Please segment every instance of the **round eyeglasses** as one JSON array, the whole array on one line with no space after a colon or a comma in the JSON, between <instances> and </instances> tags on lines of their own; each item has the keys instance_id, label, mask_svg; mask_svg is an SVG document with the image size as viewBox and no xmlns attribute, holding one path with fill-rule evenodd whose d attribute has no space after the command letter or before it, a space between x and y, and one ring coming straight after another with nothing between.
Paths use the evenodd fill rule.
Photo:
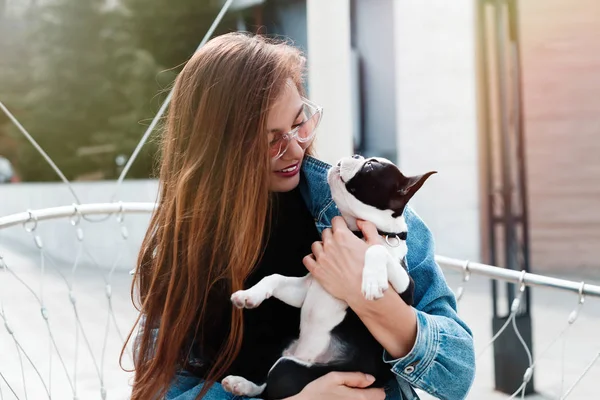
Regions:
<instances>
[{"instance_id":1,"label":"round eyeglasses","mask_svg":"<svg viewBox=\"0 0 600 400\"><path fill-rule=\"evenodd\" d=\"M269 143L270 154L273 160L280 159L287 150L292 139L295 139L300 146L305 149L310 145L316 133L316 129L320 122L323 112L323 108L311 102L307 99L303 98L303 106L298 117L303 121L295 125L293 129L286 133L275 133L272 139Z\"/></svg>"}]
</instances>

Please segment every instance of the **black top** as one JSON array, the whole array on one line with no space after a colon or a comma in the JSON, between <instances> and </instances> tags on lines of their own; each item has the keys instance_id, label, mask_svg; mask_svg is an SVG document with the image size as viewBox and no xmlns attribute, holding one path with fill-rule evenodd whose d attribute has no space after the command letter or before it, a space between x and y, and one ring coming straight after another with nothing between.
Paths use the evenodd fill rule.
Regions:
<instances>
[{"instance_id":1,"label":"black top","mask_svg":"<svg viewBox=\"0 0 600 400\"><path fill-rule=\"evenodd\" d=\"M252 273L245 282L246 289L256 284L263 278L275 273L287 276L305 276L308 272L302 261L303 257L311 253L311 246L314 241L319 241L320 237L313 218L305 204L297 187L290 192L274 194L272 221L270 232L265 238L266 248L263 256ZM270 298L255 309L244 310L244 332L242 348L235 362L219 380L228 375L237 375L260 384L274 363L291 341L298 338L300 323L300 309L288 305L275 298ZM227 337L229 326L229 319L232 306L230 302L228 308L218 323L208 332L209 342L203 352L213 354L220 347L217 343ZM210 367L210 363L200 370Z\"/></svg>"}]
</instances>

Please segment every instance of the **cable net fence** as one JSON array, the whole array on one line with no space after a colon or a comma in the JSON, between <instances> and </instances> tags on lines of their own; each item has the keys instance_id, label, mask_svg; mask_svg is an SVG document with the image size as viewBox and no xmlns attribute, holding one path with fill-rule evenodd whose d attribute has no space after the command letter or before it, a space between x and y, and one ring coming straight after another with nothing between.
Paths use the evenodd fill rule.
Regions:
<instances>
[{"instance_id":1,"label":"cable net fence","mask_svg":"<svg viewBox=\"0 0 600 400\"><path fill-rule=\"evenodd\" d=\"M450 268L445 262L448 258L438 257L449 283L455 290L459 314L474 331L477 373L473 389L469 397L475 399L525 398L525 389L531 379L535 380L536 399L591 399L597 396L595 385L600 374L600 298L595 294L572 293L549 287L537 287L532 289L531 307L533 348L528 347L517 322L523 312L525 297L524 284L515 283L516 295L510 306L501 311L507 318L495 335L492 330L492 300L489 278L470 273L466 267L460 272ZM512 395L492 394L494 373L495 342L501 340L504 335L517 335L519 346L509 351L523 352L529 363L522 371L515 371L522 379L521 384L514 388ZM592 288L597 292L600 287L587 282L578 282L580 289Z\"/></svg>"},{"instance_id":2,"label":"cable net fence","mask_svg":"<svg viewBox=\"0 0 600 400\"><path fill-rule=\"evenodd\" d=\"M119 212L105 216L86 216L76 212L70 217L47 221L38 221L35 212L29 212L30 217L22 224L0 230L0 321L4 329L0 329L0 399L128 399L132 374L125 371L133 368L131 346L126 347L120 368L119 358L125 339L135 320L137 314L130 297L131 277L130 272L140 244L131 242L125 212ZM93 239L99 234L111 236L114 240L100 244Z\"/></svg>"}]
</instances>

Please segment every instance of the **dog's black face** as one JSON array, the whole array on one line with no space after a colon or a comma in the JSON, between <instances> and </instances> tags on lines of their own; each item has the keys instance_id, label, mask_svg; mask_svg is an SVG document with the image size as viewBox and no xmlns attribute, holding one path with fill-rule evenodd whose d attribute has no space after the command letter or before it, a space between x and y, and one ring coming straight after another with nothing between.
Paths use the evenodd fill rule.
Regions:
<instances>
[{"instance_id":1,"label":"dog's black face","mask_svg":"<svg viewBox=\"0 0 600 400\"><path fill-rule=\"evenodd\" d=\"M394 218L402 214L407 203L422 186L425 181L435 172L433 171L423 175L412 177L406 177L391 161L381 158L371 158L365 159L359 155L342 159L335 167L330 170L328 178L336 205L345 204L350 208L362 208L359 204L370 206L378 210L391 210ZM341 210L342 212L349 211L357 217L365 218L359 214L360 210ZM354 197L359 203L352 201L348 196Z\"/></svg>"},{"instance_id":2,"label":"dog's black face","mask_svg":"<svg viewBox=\"0 0 600 400\"><path fill-rule=\"evenodd\" d=\"M398 183L404 178L395 165L378 161L377 159L372 158L365 160L361 167L349 181L345 182L346 189L358 200L363 203L374 207L381 210L392 209L391 204L391 200L395 197L398 190Z\"/></svg>"}]
</instances>

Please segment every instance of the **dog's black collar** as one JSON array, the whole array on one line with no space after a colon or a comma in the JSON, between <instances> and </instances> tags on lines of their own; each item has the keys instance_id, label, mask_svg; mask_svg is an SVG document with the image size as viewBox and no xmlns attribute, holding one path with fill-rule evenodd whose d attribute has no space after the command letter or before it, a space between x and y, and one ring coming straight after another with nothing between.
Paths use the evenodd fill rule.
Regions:
<instances>
[{"instance_id":1,"label":"dog's black collar","mask_svg":"<svg viewBox=\"0 0 600 400\"><path fill-rule=\"evenodd\" d=\"M396 238L400 240L406 241L407 239L407 231L397 232L388 232L382 231L378 229L378 234L387 239L388 238ZM360 238L364 238L362 231L358 230L360 231L353 231L353 232L356 236Z\"/></svg>"}]
</instances>

